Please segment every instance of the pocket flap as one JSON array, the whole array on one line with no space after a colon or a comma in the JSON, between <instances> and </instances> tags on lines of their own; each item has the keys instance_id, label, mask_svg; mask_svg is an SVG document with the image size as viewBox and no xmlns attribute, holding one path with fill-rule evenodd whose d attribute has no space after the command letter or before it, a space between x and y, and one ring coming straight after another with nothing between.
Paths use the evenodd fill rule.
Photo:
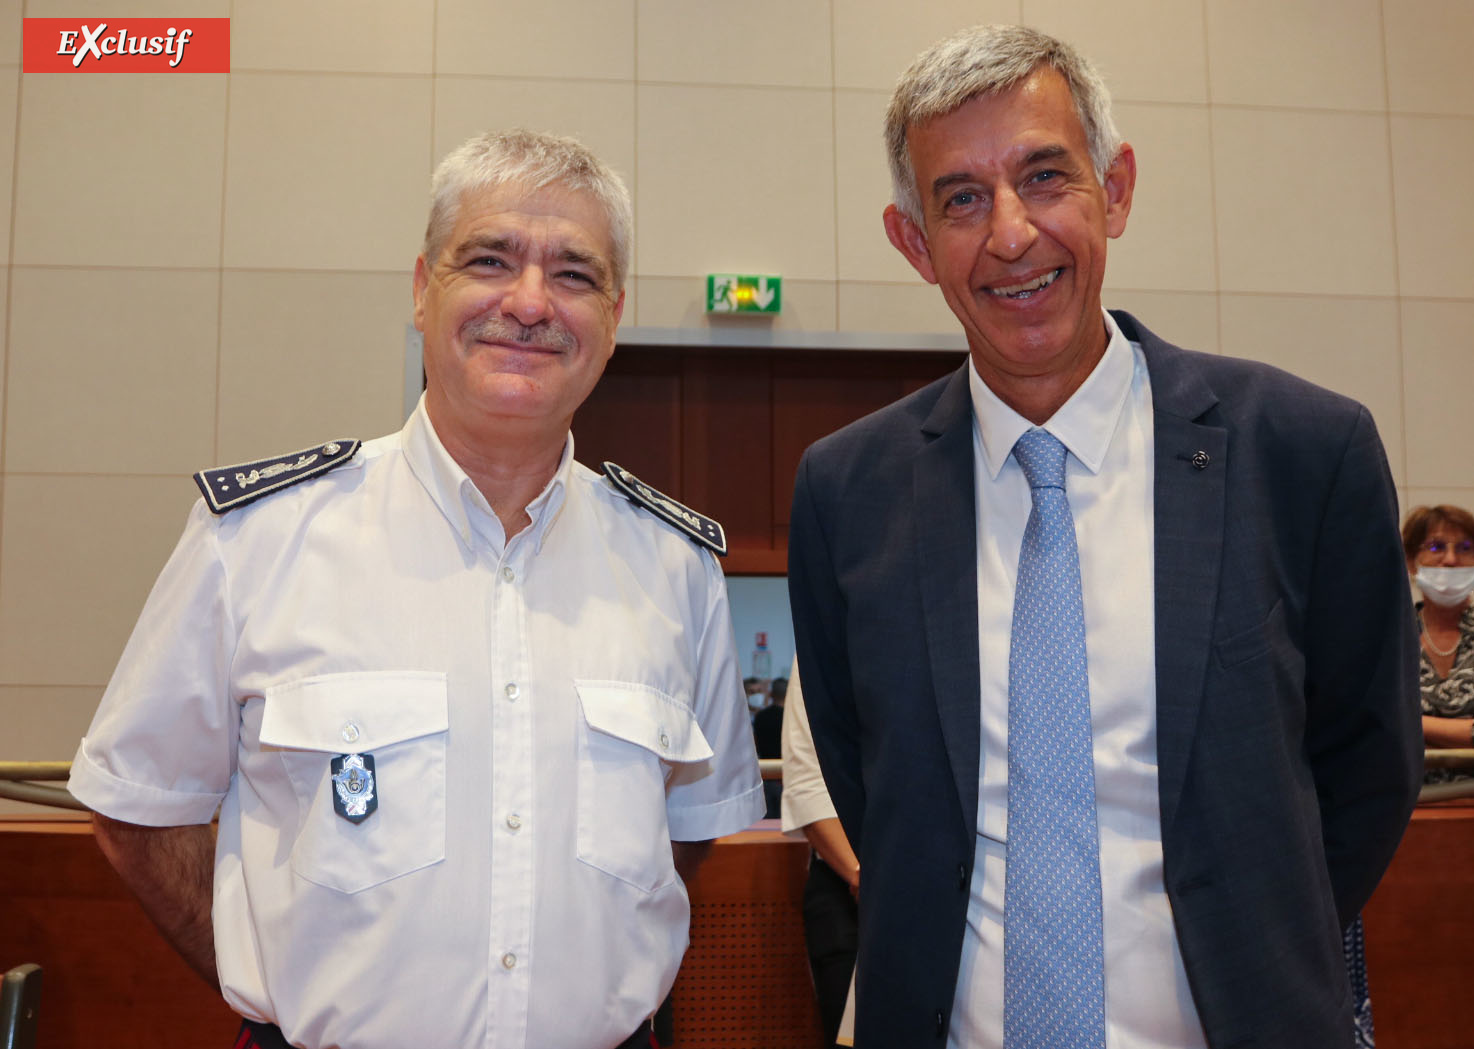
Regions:
<instances>
[{"instance_id":1,"label":"pocket flap","mask_svg":"<svg viewBox=\"0 0 1474 1049\"><path fill-rule=\"evenodd\" d=\"M1214 646L1220 667L1226 670L1252 659L1269 650L1274 639L1285 634L1286 629L1283 599L1277 600L1264 620L1254 627L1217 642Z\"/></svg>"},{"instance_id":2,"label":"pocket flap","mask_svg":"<svg viewBox=\"0 0 1474 1049\"><path fill-rule=\"evenodd\" d=\"M584 717L590 728L645 748L663 760L675 762L694 762L709 759L714 754L689 707L656 689L636 683L576 680L574 684L579 696Z\"/></svg>"},{"instance_id":3,"label":"pocket flap","mask_svg":"<svg viewBox=\"0 0 1474 1049\"><path fill-rule=\"evenodd\" d=\"M360 672L320 675L266 688L260 735L261 743L278 747L339 753L367 751L448 730L448 706L446 676L443 672L399 672Z\"/></svg>"}]
</instances>

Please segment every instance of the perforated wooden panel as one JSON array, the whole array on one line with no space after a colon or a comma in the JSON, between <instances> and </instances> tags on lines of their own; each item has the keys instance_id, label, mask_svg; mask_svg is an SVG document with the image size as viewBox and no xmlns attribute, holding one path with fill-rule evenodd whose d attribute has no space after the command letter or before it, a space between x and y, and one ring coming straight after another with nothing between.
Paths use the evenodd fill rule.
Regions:
<instances>
[{"instance_id":1,"label":"perforated wooden panel","mask_svg":"<svg viewBox=\"0 0 1474 1049\"><path fill-rule=\"evenodd\" d=\"M818 1049L823 1045L806 957L801 910L802 886L806 871L807 847L772 834L750 834L719 842L692 885L691 943L673 991L676 1049Z\"/></svg>"}]
</instances>

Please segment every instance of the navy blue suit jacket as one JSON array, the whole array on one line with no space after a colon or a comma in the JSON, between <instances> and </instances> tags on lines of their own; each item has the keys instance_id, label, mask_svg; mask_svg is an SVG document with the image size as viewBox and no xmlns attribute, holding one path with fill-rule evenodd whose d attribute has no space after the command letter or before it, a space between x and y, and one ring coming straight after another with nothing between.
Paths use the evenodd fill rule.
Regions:
<instances>
[{"instance_id":1,"label":"navy blue suit jacket","mask_svg":"<svg viewBox=\"0 0 1474 1049\"><path fill-rule=\"evenodd\" d=\"M1360 405L1265 365L1181 350L1160 340L1128 314L1114 313L1126 336L1143 346L1153 398L1157 731L1165 881L1189 982L1211 1047L1319 1048L1350 1044L1351 1014L1340 932L1367 901L1398 844L1417 795L1422 749L1416 674L1417 642L1390 474L1370 416ZM805 698L825 779L861 865L857 1047L888 1049L942 1044L951 1012L969 895L977 822L980 728L971 403L965 368L812 445L799 467L791 520L790 589Z\"/></svg>"}]
</instances>

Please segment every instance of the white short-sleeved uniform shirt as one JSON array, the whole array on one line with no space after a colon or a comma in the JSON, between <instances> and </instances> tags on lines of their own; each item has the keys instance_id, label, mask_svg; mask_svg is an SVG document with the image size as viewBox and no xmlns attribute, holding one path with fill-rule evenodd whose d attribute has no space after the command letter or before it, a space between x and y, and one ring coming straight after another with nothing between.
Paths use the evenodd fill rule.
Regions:
<instances>
[{"instance_id":1,"label":"white short-sleeved uniform shirt","mask_svg":"<svg viewBox=\"0 0 1474 1049\"><path fill-rule=\"evenodd\" d=\"M572 458L571 437L555 477L528 509L532 525L508 541L483 497L440 445L422 403L401 433L367 443L350 463L218 518L197 503L180 542L156 584L73 766L71 790L109 817L150 826L204 823L220 805L213 916L219 973L226 1000L245 1016L277 1023L293 1043L310 1046L587 1049L619 1043L657 1006L673 982L688 938L689 900L672 864L670 840L702 840L743 829L764 810L722 574L712 555L641 509ZM378 809L358 825L334 813L329 762L346 752L374 755Z\"/></svg>"}]
</instances>

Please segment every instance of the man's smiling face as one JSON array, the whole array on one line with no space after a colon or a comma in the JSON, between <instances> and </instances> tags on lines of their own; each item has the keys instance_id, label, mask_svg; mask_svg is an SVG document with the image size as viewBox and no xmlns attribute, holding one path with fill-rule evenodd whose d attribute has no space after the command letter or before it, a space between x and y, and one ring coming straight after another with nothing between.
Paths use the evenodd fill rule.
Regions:
<instances>
[{"instance_id":1,"label":"man's smiling face","mask_svg":"<svg viewBox=\"0 0 1474 1049\"><path fill-rule=\"evenodd\" d=\"M476 433L493 417L545 421L563 427L596 384L614 348L614 336L623 305L623 293L613 290L613 250L608 218L593 197L553 185L534 190L510 183L464 193L455 224L434 259L420 258L415 266L415 326L424 334L428 408L436 424Z\"/></svg>"},{"instance_id":2,"label":"man's smiling face","mask_svg":"<svg viewBox=\"0 0 1474 1049\"><path fill-rule=\"evenodd\" d=\"M1107 345L1099 298L1105 274L1106 240L1124 231L1135 177L1134 154L1125 146L1101 182L1095 174L1085 133L1064 77L1046 65L1007 91L976 97L953 112L908 130L907 141L922 208L921 226L890 208L885 222L891 239L927 280L937 284L966 331L972 358L981 378L1008 403L1015 403L1008 391L1065 379L1071 392L1088 375Z\"/></svg>"}]
</instances>

